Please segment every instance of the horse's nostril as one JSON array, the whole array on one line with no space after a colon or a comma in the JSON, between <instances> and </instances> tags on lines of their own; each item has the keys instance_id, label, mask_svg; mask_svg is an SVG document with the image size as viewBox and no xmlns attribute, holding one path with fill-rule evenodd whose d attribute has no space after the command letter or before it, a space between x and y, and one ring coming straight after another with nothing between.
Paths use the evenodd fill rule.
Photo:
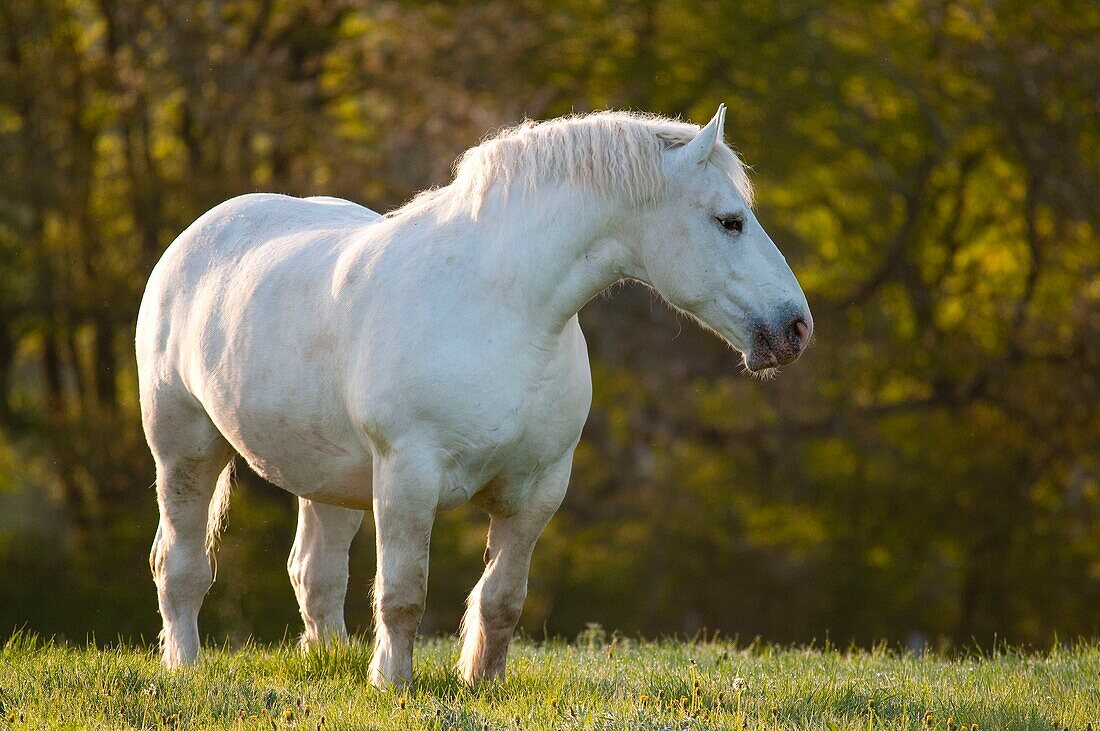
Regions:
<instances>
[{"instance_id":1,"label":"horse's nostril","mask_svg":"<svg viewBox=\"0 0 1100 731\"><path fill-rule=\"evenodd\" d=\"M801 317L793 321L789 327L789 337L791 342L800 350L804 348L808 343L811 332L809 327Z\"/></svg>"}]
</instances>

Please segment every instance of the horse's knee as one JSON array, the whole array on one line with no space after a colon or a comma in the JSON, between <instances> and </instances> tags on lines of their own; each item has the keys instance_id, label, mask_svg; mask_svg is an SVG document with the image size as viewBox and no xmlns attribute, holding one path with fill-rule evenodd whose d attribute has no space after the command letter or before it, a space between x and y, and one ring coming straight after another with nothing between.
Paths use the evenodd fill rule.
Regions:
<instances>
[{"instance_id":1,"label":"horse's knee","mask_svg":"<svg viewBox=\"0 0 1100 731\"><path fill-rule=\"evenodd\" d=\"M414 632L419 627L425 608L425 601L423 597L388 597L383 595L376 598L376 609L378 622L387 629L393 631L409 631Z\"/></svg>"}]
</instances>

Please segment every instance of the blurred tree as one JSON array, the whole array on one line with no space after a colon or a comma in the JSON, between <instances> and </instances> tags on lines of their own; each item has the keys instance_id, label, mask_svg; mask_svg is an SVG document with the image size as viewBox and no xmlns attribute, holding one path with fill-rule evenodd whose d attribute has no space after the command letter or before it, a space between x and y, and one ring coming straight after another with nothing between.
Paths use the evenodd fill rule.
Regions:
<instances>
[{"instance_id":1,"label":"blurred tree","mask_svg":"<svg viewBox=\"0 0 1100 731\"><path fill-rule=\"evenodd\" d=\"M134 318L146 276L164 247L200 213L226 197L253 190L340 195L388 209L427 185L445 184L454 157L501 124L614 105L705 120L720 100L731 105L727 135L756 169L762 221L790 258L810 298L819 336L801 363L766 385L742 377L728 349L665 308L641 287L617 287L582 313L594 362L596 398L566 503L537 550L525 626L572 634L589 621L650 633L713 629L780 640L944 638L1036 642L1100 630L1100 416L1100 210L1100 10L1088 4L918 0L882 4L639 0L491 3L197 0L168 4L88 0L0 0L0 567L14 579L0 589L0 628L24 625L48 633L152 636L157 622L145 555L155 522L151 464L142 441L131 352ZM296 620L282 564L293 534L291 501L250 478L237 496L204 626L216 634L278 638ZM442 515L436 538L427 628L451 631L478 572L485 525L471 509ZM372 545L363 539L355 546L349 618L365 628Z\"/></svg>"}]
</instances>

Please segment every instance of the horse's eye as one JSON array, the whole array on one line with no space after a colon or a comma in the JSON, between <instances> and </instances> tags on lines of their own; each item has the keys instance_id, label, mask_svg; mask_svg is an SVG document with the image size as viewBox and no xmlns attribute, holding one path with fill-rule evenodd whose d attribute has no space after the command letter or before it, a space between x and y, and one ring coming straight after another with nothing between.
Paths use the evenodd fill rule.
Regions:
<instances>
[{"instance_id":1,"label":"horse's eye","mask_svg":"<svg viewBox=\"0 0 1100 731\"><path fill-rule=\"evenodd\" d=\"M719 216L715 218L725 230L732 233L740 234L743 230L743 219L739 216Z\"/></svg>"}]
</instances>

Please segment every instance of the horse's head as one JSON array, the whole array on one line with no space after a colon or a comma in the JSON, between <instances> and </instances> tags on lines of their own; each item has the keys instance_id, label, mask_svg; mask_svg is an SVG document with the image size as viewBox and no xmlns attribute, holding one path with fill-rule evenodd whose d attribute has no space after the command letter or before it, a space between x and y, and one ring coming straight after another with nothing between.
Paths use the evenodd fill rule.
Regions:
<instances>
[{"instance_id":1,"label":"horse's head","mask_svg":"<svg viewBox=\"0 0 1100 731\"><path fill-rule=\"evenodd\" d=\"M670 144L663 153L665 193L639 214L632 232L637 256L647 281L674 305L694 315L742 353L746 367L755 372L796 361L809 341L814 326L806 298L786 261L755 216L748 200L747 185L736 185L727 165L711 163L733 159L728 149L721 149L725 108L723 104L713 119L686 144Z\"/></svg>"}]
</instances>

